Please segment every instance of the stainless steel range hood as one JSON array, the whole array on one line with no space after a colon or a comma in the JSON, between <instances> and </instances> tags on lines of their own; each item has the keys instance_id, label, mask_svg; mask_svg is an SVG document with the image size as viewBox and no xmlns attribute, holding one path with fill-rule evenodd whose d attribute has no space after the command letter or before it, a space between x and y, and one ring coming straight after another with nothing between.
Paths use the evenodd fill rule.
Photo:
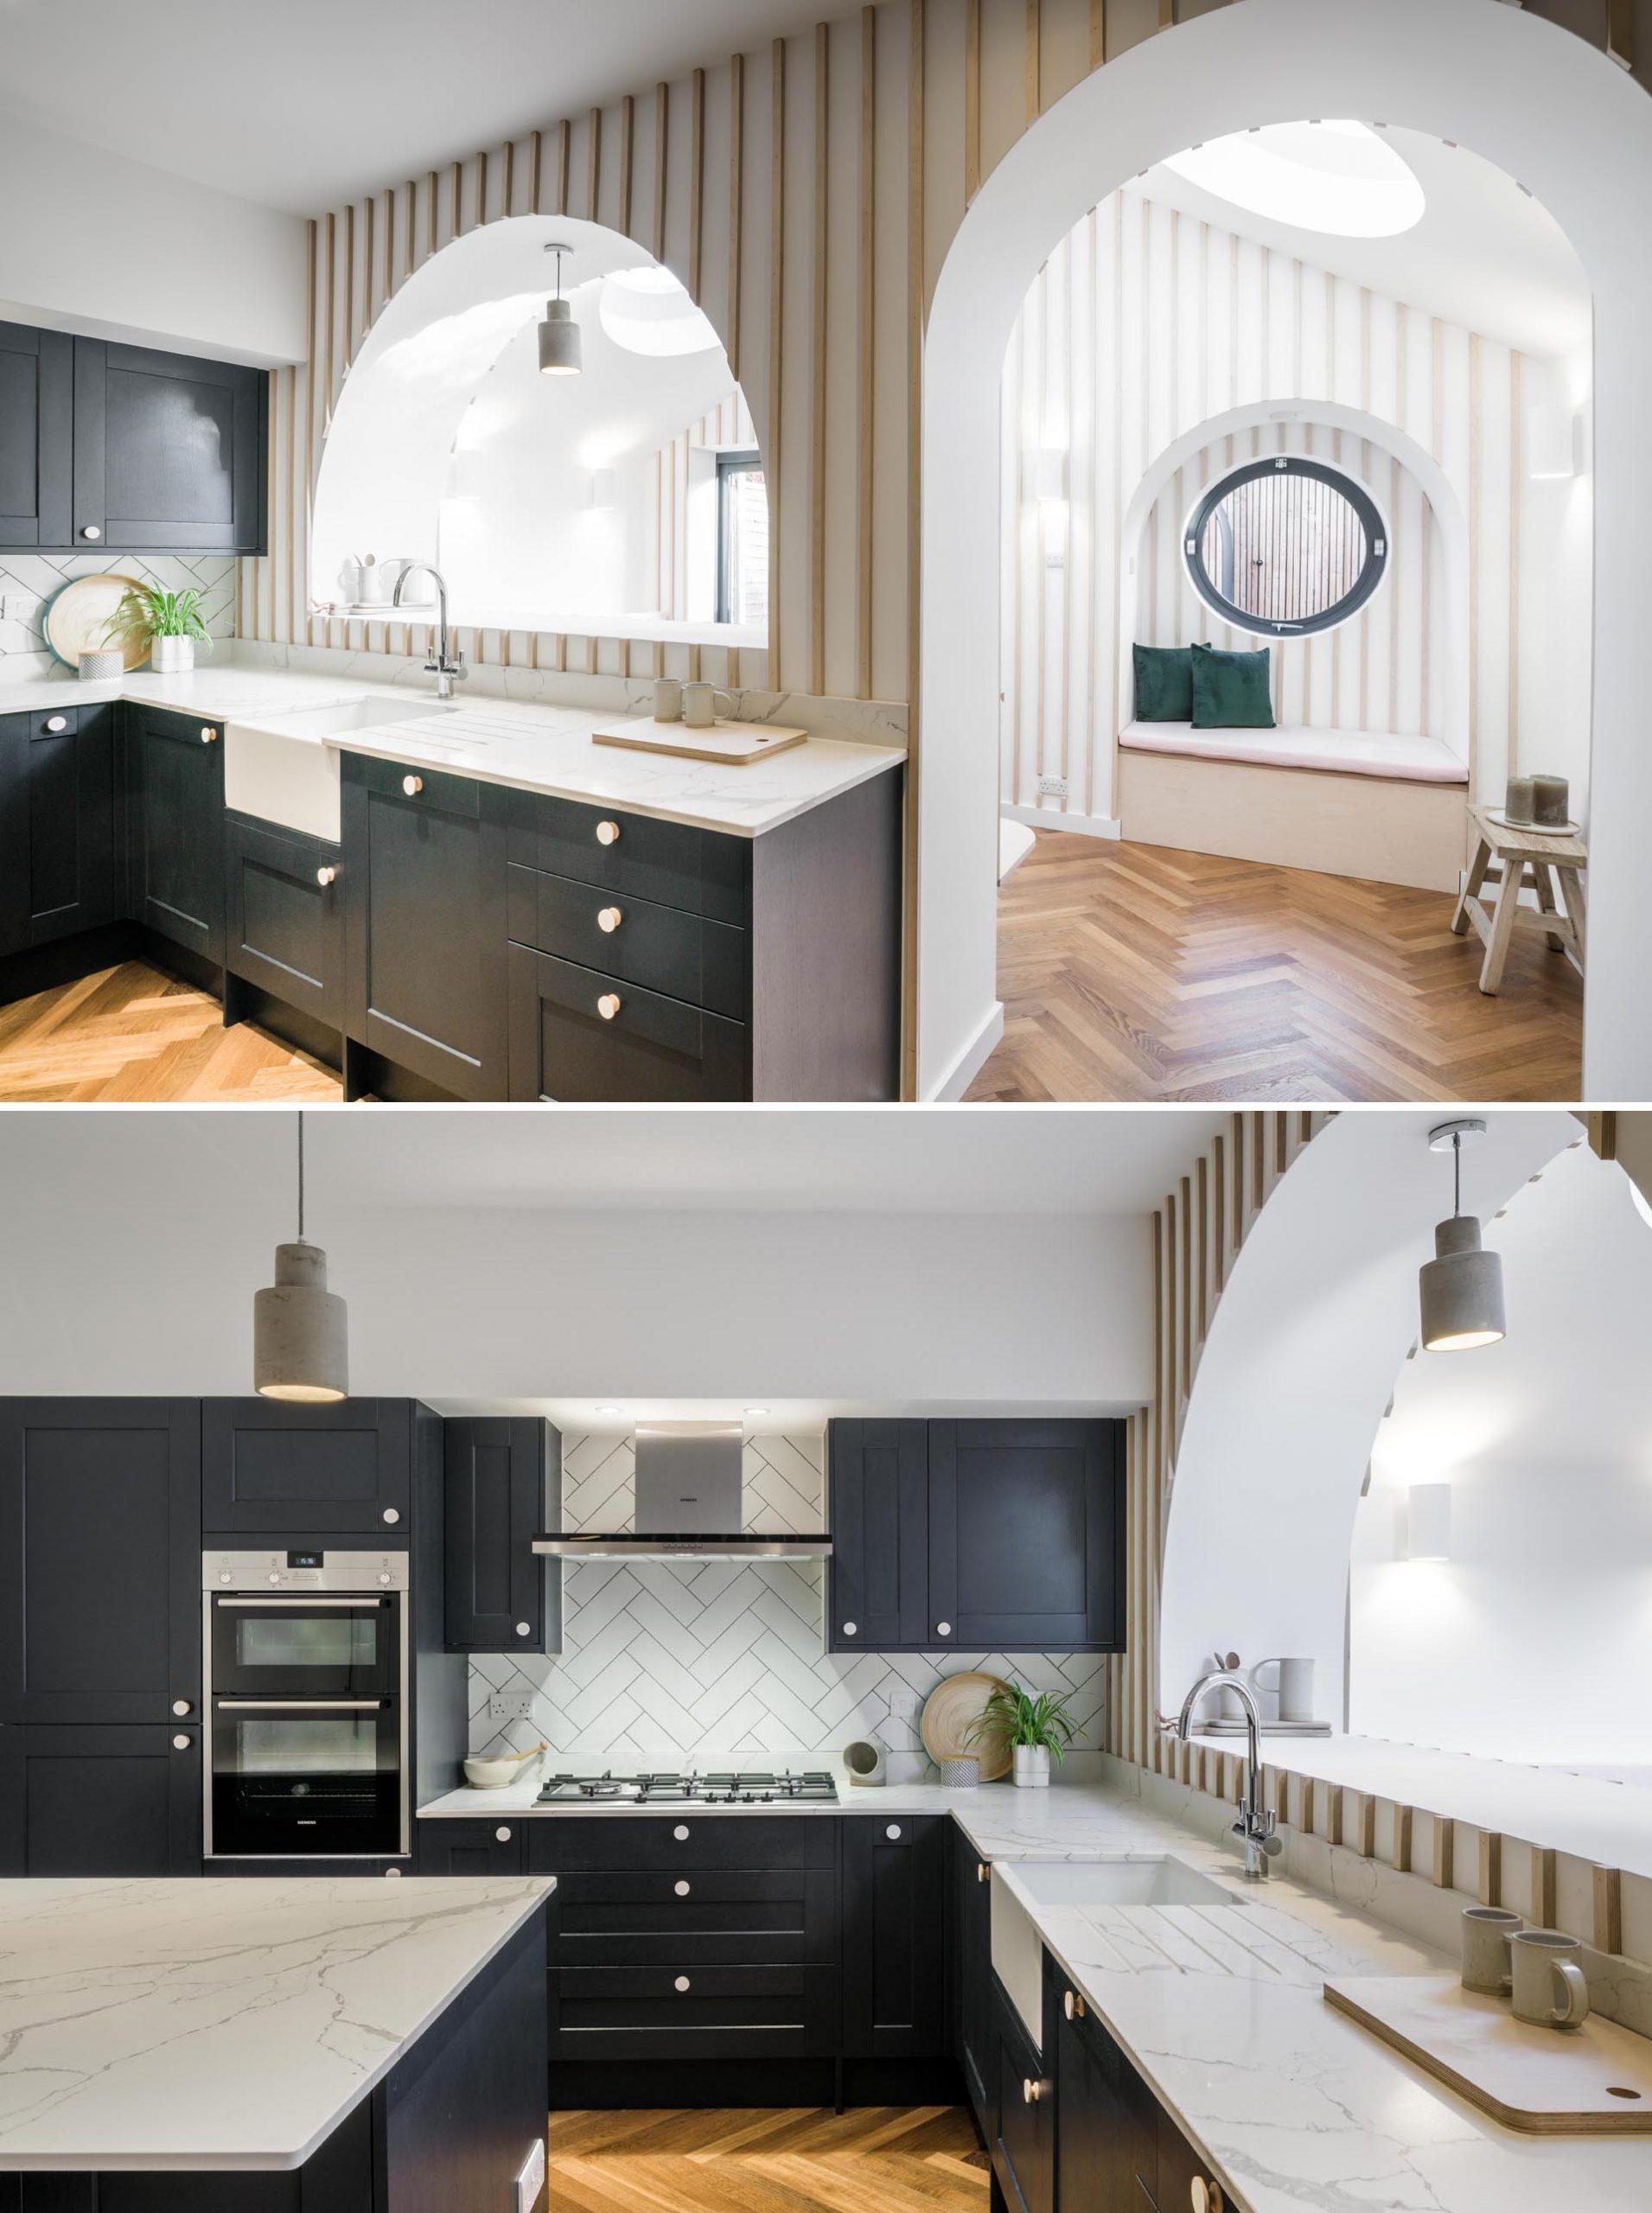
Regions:
<instances>
[{"instance_id":1,"label":"stainless steel range hood","mask_svg":"<svg viewBox=\"0 0 1652 2213\"><path fill-rule=\"evenodd\" d=\"M733 1422L639 1423L634 1433L635 1500L633 1532L542 1533L533 1542L535 1553L578 1559L607 1558L823 1558L832 1551L829 1534L749 1534L743 1527L743 1427Z\"/></svg>"}]
</instances>

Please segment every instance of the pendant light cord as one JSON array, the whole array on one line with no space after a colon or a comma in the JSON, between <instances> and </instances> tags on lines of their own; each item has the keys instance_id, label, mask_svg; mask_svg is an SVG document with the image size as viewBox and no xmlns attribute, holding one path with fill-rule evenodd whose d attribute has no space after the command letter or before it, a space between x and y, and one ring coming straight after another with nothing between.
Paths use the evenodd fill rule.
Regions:
<instances>
[{"instance_id":1,"label":"pendant light cord","mask_svg":"<svg viewBox=\"0 0 1652 2213\"><path fill-rule=\"evenodd\" d=\"M302 1110L297 1113L297 1242L303 1243L304 1217L304 1118Z\"/></svg>"},{"instance_id":2,"label":"pendant light cord","mask_svg":"<svg viewBox=\"0 0 1652 2213\"><path fill-rule=\"evenodd\" d=\"M1461 1132L1454 1132L1452 1138L1454 1173L1454 1190L1453 1219L1460 1216L1460 1196Z\"/></svg>"}]
</instances>

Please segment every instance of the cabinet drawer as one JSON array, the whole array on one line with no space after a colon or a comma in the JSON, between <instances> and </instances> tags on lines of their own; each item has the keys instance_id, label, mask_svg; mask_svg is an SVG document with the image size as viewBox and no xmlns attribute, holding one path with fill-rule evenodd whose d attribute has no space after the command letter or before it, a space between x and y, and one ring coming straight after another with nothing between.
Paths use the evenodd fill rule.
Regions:
<instances>
[{"instance_id":1,"label":"cabinet drawer","mask_svg":"<svg viewBox=\"0 0 1652 2213\"><path fill-rule=\"evenodd\" d=\"M258 1399L204 1400L201 1406L202 1527L209 1535L353 1534L384 1542L392 1530L405 1537L411 1500L411 1402L363 1399L336 1405L309 1406Z\"/></svg>"},{"instance_id":2,"label":"cabinet drawer","mask_svg":"<svg viewBox=\"0 0 1652 2213\"><path fill-rule=\"evenodd\" d=\"M574 1870L627 1871L697 1868L787 1870L836 1869L838 1822L830 1817L802 1815L768 1817L737 1812L724 1815L688 1810L680 1818L633 1815L552 1817L529 1825L530 1872L558 1874Z\"/></svg>"},{"instance_id":3,"label":"cabinet drawer","mask_svg":"<svg viewBox=\"0 0 1652 2213\"><path fill-rule=\"evenodd\" d=\"M836 1970L830 1965L788 1964L697 1967L638 1967L552 1970L549 1977L552 2058L734 2057L775 2057L829 2054L835 2050L837 2022Z\"/></svg>"},{"instance_id":4,"label":"cabinet drawer","mask_svg":"<svg viewBox=\"0 0 1652 2213\"><path fill-rule=\"evenodd\" d=\"M498 1819L423 1820L416 1824L417 1872L422 1876L493 1876L522 1872L527 1821L508 1814Z\"/></svg>"},{"instance_id":5,"label":"cabinet drawer","mask_svg":"<svg viewBox=\"0 0 1652 2213\"><path fill-rule=\"evenodd\" d=\"M509 859L534 869L737 926L746 925L749 915L750 841L640 815L535 794L514 793L511 800ZM603 837L603 826L611 826L616 835Z\"/></svg>"},{"instance_id":6,"label":"cabinet drawer","mask_svg":"<svg viewBox=\"0 0 1652 2213\"><path fill-rule=\"evenodd\" d=\"M231 813L226 818L226 966L231 972L331 1028L341 1028L344 1020L342 912L335 888L340 848L304 834L278 829Z\"/></svg>"},{"instance_id":7,"label":"cabinet drawer","mask_svg":"<svg viewBox=\"0 0 1652 2213\"><path fill-rule=\"evenodd\" d=\"M477 781L414 763L399 762L349 753L343 765L347 780L373 793L405 799L411 805L480 819L482 813L482 786ZM406 787L411 781L415 788L410 792Z\"/></svg>"},{"instance_id":8,"label":"cabinet drawer","mask_svg":"<svg viewBox=\"0 0 1652 2213\"><path fill-rule=\"evenodd\" d=\"M512 864L508 873L508 928L512 941L673 998L737 1019L745 1017L749 996L748 939L744 931L691 913L627 896L622 900L588 883Z\"/></svg>"},{"instance_id":9,"label":"cabinet drawer","mask_svg":"<svg viewBox=\"0 0 1652 2213\"><path fill-rule=\"evenodd\" d=\"M29 735L35 738L67 735L78 732L80 720L80 709L59 707L32 711L28 717Z\"/></svg>"},{"instance_id":10,"label":"cabinet drawer","mask_svg":"<svg viewBox=\"0 0 1652 2213\"><path fill-rule=\"evenodd\" d=\"M744 1100L749 1094L748 1031L743 1024L514 943L509 947L510 1098L516 1101L545 1099L571 1102L692 1103ZM599 1002L611 1004L605 1017Z\"/></svg>"},{"instance_id":11,"label":"cabinet drawer","mask_svg":"<svg viewBox=\"0 0 1652 2213\"><path fill-rule=\"evenodd\" d=\"M770 1961L830 1961L834 1957L835 1878L831 1871L708 1870L686 1872L669 1868L571 1870L560 1873L550 1916L552 1962L570 1967L703 1963L756 1964Z\"/></svg>"}]
</instances>

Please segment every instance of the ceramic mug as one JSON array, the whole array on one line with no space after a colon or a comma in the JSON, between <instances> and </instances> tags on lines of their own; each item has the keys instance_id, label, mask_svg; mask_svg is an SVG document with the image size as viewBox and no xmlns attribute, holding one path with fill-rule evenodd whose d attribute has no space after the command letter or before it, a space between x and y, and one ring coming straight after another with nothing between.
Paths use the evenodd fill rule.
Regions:
<instances>
[{"instance_id":1,"label":"ceramic mug","mask_svg":"<svg viewBox=\"0 0 1652 2213\"><path fill-rule=\"evenodd\" d=\"M1501 1996L1511 1987L1510 1939L1527 1926L1521 1915L1508 1910L1477 1905L1462 1910L1462 1986L1467 1990Z\"/></svg>"},{"instance_id":2,"label":"ceramic mug","mask_svg":"<svg viewBox=\"0 0 1652 2213\"><path fill-rule=\"evenodd\" d=\"M1307 1722L1313 1720L1313 1682L1314 1661L1311 1657L1275 1657L1256 1663L1250 1672L1253 1687L1265 1696L1276 1697L1278 1719L1282 1721ZM1265 1684L1260 1680L1263 1669L1278 1669L1273 1684Z\"/></svg>"},{"instance_id":3,"label":"ceramic mug","mask_svg":"<svg viewBox=\"0 0 1652 2213\"><path fill-rule=\"evenodd\" d=\"M653 715L655 721L660 723L674 723L682 719L684 687L681 680L673 678L660 678L654 680L653 690Z\"/></svg>"},{"instance_id":4,"label":"ceramic mug","mask_svg":"<svg viewBox=\"0 0 1652 2213\"><path fill-rule=\"evenodd\" d=\"M682 686L683 717L687 725L693 728L709 728L716 719L718 700L726 701L730 717L734 716L735 703L732 694L705 682L689 682Z\"/></svg>"},{"instance_id":5,"label":"ceramic mug","mask_svg":"<svg viewBox=\"0 0 1652 2213\"><path fill-rule=\"evenodd\" d=\"M1581 2024L1591 2009L1581 1963L1581 1941L1558 1930L1527 1928L1512 1936L1509 1944L1513 2010L1516 2018L1533 2025L1567 2030Z\"/></svg>"}]
</instances>

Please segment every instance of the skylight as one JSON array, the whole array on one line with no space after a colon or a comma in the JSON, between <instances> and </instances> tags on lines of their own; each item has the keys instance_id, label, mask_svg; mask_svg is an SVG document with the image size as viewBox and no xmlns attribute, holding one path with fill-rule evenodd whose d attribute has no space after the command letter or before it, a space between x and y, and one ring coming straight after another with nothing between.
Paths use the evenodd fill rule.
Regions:
<instances>
[{"instance_id":1,"label":"skylight","mask_svg":"<svg viewBox=\"0 0 1652 2213\"><path fill-rule=\"evenodd\" d=\"M1339 236L1375 238L1398 235L1415 226L1426 211L1423 188L1411 169L1377 132L1355 120L1277 124L1222 137L1170 157L1164 165L1183 179L1249 213L1311 232Z\"/></svg>"}]
</instances>

